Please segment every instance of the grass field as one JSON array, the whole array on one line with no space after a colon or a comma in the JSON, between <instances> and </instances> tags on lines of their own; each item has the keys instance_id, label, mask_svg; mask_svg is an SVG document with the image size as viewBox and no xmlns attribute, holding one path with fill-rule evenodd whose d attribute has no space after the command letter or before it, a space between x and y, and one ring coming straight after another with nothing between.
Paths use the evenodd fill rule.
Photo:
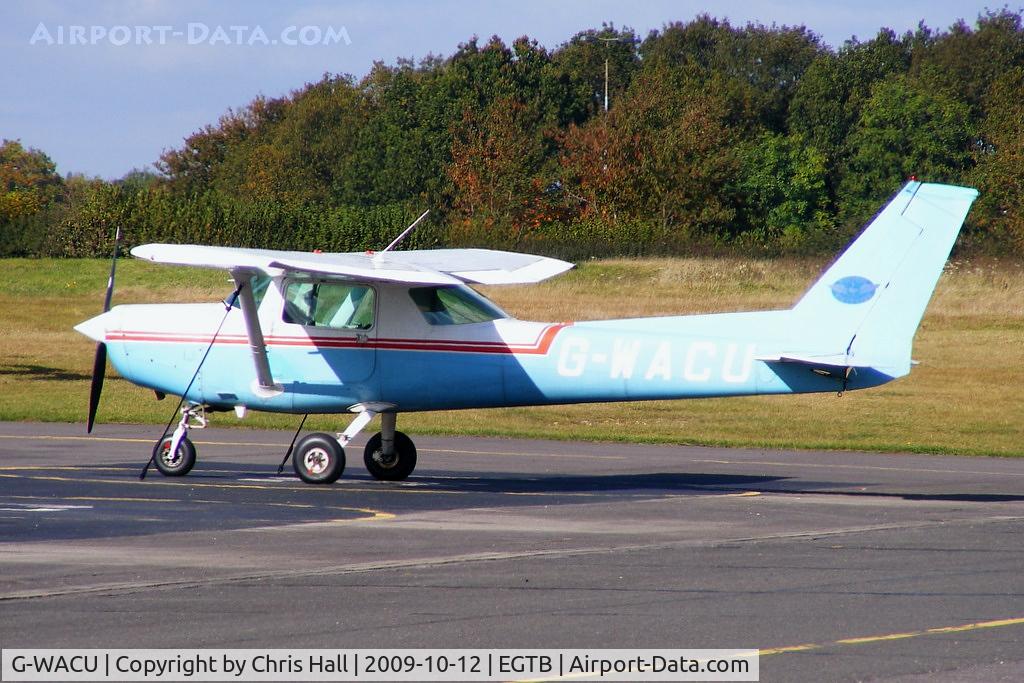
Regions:
<instances>
[{"instance_id":1,"label":"grass field","mask_svg":"<svg viewBox=\"0 0 1024 683\"><path fill-rule=\"evenodd\" d=\"M497 435L696 444L845 449L1024 456L1024 264L990 261L971 263L953 262L948 266L916 338L914 357L922 362L909 377L877 389L844 394L741 398L413 414L400 416L400 428L411 433ZM589 261L563 277L532 287L490 288L485 292L516 317L541 320L573 320L789 307L820 271L823 263L809 260L765 261L731 259L652 259ZM71 326L99 312L109 263L96 260L8 260L0 261L0 420L84 421L94 344L73 331ZM232 289L222 272L163 267L127 259L120 262L115 303L218 300ZM152 393L118 379L110 369L98 418L102 422L164 422L175 402L155 402ZM218 417L217 425L294 428L299 418L292 416L251 415L240 423L230 414ZM307 425L314 429L341 430L348 417L311 417Z\"/></svg>"}]
</instances>

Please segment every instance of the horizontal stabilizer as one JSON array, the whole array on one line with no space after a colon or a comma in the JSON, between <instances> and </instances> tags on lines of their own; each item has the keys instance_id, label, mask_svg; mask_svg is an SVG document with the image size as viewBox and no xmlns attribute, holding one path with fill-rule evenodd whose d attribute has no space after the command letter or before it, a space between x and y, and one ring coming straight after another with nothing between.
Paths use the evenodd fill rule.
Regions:
<instances>
[{"instance_id":1,"label":"horizontal stabilizer","mask_svg":"<svg viewBox=\"0 0 1024 683\"><path fill-rule=\"evenodd\" d=\"M872 363L856 362L849 356L845 354L815 355L781 354L756 357L757 360L768 363L787 363L798 364L815 367L836 368L860 368L873 367Z\"/></svg>"},{"instance_id":2,"label":"horizontal stabilizer","mask_svg":"<svg viewBox=\"0 0 1024 683\"><path fill-rule=\"evenodd\" d=\"M770 364L777 363L802 367L820 376L838 379L845 381L859 368L867 369L872 366L854 363L847 354L813 355L781 354L776 356L763 356L756 359Z\"/></svg>"}]
</instances>

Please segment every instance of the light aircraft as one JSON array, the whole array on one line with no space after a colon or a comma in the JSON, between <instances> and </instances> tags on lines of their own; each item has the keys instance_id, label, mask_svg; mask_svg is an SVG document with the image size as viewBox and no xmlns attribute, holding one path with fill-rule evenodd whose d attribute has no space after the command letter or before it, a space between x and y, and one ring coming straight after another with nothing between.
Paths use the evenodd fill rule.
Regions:
<instances>
[{"instance_id":1,"label":"light aircraft","mask_svg":"<svg viewBox=\"0 0 1024 683\"><path fill-rule=\"evenodd\" d=\"M412 439L396 429L396 416L403 412L492 407L843 391L877 386L910 373L912 339L961 226L977 194L974 189L909 181L790 310L553 323L518 321L469 286L534 283L567 271L573 264L540 256L479 249L393 250L395 243L376 253L310 253L189 245L147 244L130 250L133 256L157 263L225 269L236 287L224 303L109 306L113 282L113 265L103 313L74 328L98 343L88 423L92 429L108 353L120 376L158 393L182 396L180 422L157 441L151 460L165 476L187 475L197 458L188 430L206 426L208 412L259 410L286 413L353 413L352 421L340 434L310 433L289 449L297 475L308 483L326 484L337 480L345 466L345 447L379 413L382 429L365 445L364 466L379 480L403 480L413 472L418 456Z\"/></svg>"}]
</instances>

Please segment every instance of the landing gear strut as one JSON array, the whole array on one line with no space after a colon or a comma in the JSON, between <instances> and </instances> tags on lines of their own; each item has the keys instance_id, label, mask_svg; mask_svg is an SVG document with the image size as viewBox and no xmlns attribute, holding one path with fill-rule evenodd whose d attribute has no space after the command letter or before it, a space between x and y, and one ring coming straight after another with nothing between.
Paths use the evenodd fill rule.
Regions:
<instances>
[{"instance_id":1,"label":"landing gear strut","mask_svg":"<svg viewBox=\"0 0 1024 683\"><path fill-rule=\"evenodd\" d=\"M380 480L389 481L398 481L406 479L414 470L417 462L417 453L414 443L406 434L396 431L396 413L383 413L382 418L382 431L370 438L364 450L364 464L371 475Z\"/></svg>"},{"instance_id":2,"label":"landing gear strut","mask_svg":"<svg viewBox=\"0 0 1024 683\"><path fill-rule=\"evenodd\" d=\"M164 435L155 445L152 459L158 470L166 476L184 476L190 472L196 461L196 451L195 447L187 435L190 428L205 428L208 423L203 407L198 405L188 405L182 409L182 417L177 427L172 433Z\"/></svg>"}]
</instances>

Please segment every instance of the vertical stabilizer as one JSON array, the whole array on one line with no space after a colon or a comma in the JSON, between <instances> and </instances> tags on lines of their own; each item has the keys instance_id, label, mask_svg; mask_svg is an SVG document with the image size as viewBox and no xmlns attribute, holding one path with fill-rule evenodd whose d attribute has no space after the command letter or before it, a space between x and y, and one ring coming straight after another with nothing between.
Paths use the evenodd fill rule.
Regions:
<instances>
[{"instance_id":1,"label":"vertical stabilizer","mask_svg":"<svg viewBox=\"0 0 1024 683\"><path fill-rule=\"evenodd\" d=\"M970 188L912 181L907 184L874 219L850 246L806 293L793 309L794 332L816 352L847 355L850 365L886 366L904 373L909 370L911 342L964 220L978 192Z\"/></svg>"}]
</instances>

